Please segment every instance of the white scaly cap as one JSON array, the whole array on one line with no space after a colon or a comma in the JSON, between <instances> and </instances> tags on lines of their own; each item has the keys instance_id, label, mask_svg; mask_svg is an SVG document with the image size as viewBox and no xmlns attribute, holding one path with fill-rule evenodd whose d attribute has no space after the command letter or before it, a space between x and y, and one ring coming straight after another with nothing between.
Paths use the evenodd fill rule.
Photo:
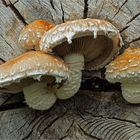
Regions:
<instances>
[{"instance_id":1,"label":"white scaly cap","mask_svg":"<svg viewBox=\"0 0 140 140\"><path fill-rule=\"evenodd\" d=\"M124 99L130 103L140 103L140 49L138 48L129 48L125 50L123 54L119 56L107 66L106 67L106 79L111 82L113 83L118 82L122 83L121 84L122 96L123 94Z\"/></svg>"},{"instance_id":2,"label":"white scaly cap","mask_svg":"<svg viewBox=\"0 0 140 140\"><path fill-rule=\"evenodd\" d=\"M140 49L138 48L129 48L125 50L123 54L119 56L113 61L108 65L106 67L106 79L110 81L111 82L119 82L128 81L130 78L130 81L133 81L140 80Z\"/></svg>"},{"instance_id":3,"label":"white scaly cap","mask_svg":"<svg viewBox=\"0 0 140 140\"><path fill-rule=\"evenodd\" d=\"M56 48L56 54L63 57L67 52L67 54L72 53L81 53L84 55L85 59L85 68L90 69L98 69L103 67L112 59L122 46L123 42L118 29L109 22L108 22L104 20L86 18L88 19L80 19L72 21L64 22L66 23L59 24L52 28L44 34L40 42L40 50L44 51L49 52Z\"/></svg>"},{"instance_id":4,"label":"white scaly cap","mask_svg":"<svg viewBox=\"0 0 140 140\"><path fill-rule=\"evenodd\" d=\"M55 56L50 55L43 52L37 51L32 51L25 53L13 59L8 61L0 66L0 87L3 87L9 85L13 83L18 83L23 79L29 78L30 77L36 80L40 81L42 76L49 75L47 76L52 76L56 79L56 83L60 83L62 80L66 80L69 76L68 68L64 61L59 58Z\"/></svg>"}]
</instances>

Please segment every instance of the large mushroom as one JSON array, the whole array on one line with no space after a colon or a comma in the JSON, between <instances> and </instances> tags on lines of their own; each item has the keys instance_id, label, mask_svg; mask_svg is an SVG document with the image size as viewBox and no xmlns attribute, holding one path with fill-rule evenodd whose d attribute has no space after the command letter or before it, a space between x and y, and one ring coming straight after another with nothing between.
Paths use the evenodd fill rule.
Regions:
<instances>
[{"instance_id":1,"label":"large mushroom","mask_svg":"<svg viewBox=\"0 0 140 140\"><path fill-rule=\"evenodd\" d=\"M56 99L55 93L55 89L59 87L61 83L69 77L69 74L67 65L65 65L64 61L57 57L38 51L30 51L15 58L6 62L6 63L0 65L0 87L3 88L7 89L14 90L14 92L19 92L17 91L23 90L26 102L29 106L35 109L41 110L45 110L48 109L55 103ZM17 88L13 87L13 85L17 85Z\"/></svg>"},{"instance_id":2,"label":"large mushroom","mask_svg":"<svg viewBox=\"0 0 140 140\"><path fill-rule=\"evenodd\" d=\"M71 79L66 82L57 92L56 94L59 99L64 99L69 98L75 94L78 90L80 86L81 80L81 71L85 65L85 69L92 70L96 70L103 67L116 55L123 44L122 39L119 33L119 30L111 24L111 23L104 20L95 19L91 19L87 18L89 19L82 19L71 21L66 22L61 24L59 24L52 28L43 35L40 42L40 50L48 52L48 53L53 51L55 53L59 56L62 57L69 66L71 75Z\"/></svg>"},{"instance_id":3,"label":"large mushroom","mask_svg":"<svg viewBox=\"0 0 140 140\"><path fill-rule=\"evenodd\" d=\"M107 66L106 67L106 79L112 83L119 82L121 83L122 93L123 96L125 100L131 103L140 103L140 48L129 48L125 50L123 54L119 56Z\"/></svg>"},{"instance_id":4,"label":"large mushroom","mask_svg":"<svg viewBox=\"0 0 140 140\"><path fill-rule=\"evenodd\" d=\"M36 20L25 26L21 32L20 31L19 39L18 41L21 46L29 50L29 49L33 49L38 50L39 48L39 43L42 36L45 32L46 31L47 31L51 28L55 26L53 23L43 20L39 19L41 20Z\"/></svg>"}]
</instances>

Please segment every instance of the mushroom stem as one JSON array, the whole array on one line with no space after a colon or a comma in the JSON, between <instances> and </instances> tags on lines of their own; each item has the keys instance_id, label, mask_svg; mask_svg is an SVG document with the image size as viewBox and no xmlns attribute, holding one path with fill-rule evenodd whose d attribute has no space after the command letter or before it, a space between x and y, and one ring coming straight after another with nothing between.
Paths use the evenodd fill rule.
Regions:
<instances>
[{"instance_id":1,"label":"mushroom stem","mask_svg":"<svg viewBox=\"0 0 140 140\"><path fill-rule=\"evenodd\" d=\"M81 84L82 70L84 66L84 58L82 54L70 54L66 56L65 55L64 61L68 64L70 72L70 79L65 82L62 87L57 90L56 91L56 96L60 99L67 99L75 95L79 89Z\"/></svg>"},{"instance_id":2,"label":"mushroom stem","mask_svg":"<svg viewBox=\"0 0 140 140\"><path fill-rule=\"evenodd\" d=\"M133 82L122 83L122 94L124 98L127 102L137 104L135 103L140 103L140 83L138 82L133 81Z\"/></svg>"},{"instance_id":3,"label":"mushroom stem","mask_svg":"<svg viewBox=\"0 0 140 140\"><path fill-rule=\"evenodd\" d=\"M38 110L46 110L52 107L56 101L56 97L53 90L47 89L47 84L45 83L40 83L38 82L24 88L23 90L26 102L30 107Z\"/></svg>"}]
</instances>

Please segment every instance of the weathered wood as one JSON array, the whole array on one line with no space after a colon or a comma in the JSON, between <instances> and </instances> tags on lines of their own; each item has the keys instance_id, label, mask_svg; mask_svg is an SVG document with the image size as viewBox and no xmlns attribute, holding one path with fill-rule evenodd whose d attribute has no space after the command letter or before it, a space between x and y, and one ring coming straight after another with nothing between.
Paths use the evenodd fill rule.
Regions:
<instances>
[{"instance_id":1,"label":"weathered wood","mask_svg":"<svg viewBox=\"0 0 140 140\"><path fill-rule=\"evenodd\" d=\"M33 110L27 107L17 109L1 111L0 114L0 140L8 140L15 139L13 140L28 139L70 139L74 140L79 139L89 139L118 140L126 140L130 139L140 140L140 105L133 105L129 104L123 100L120 93L116 91L112 92L94 92L89 90L87 91L80 91L76 96L69 100L62 101L58 101L53 108L48 111L39 111ZM88 17L106 19L116 26L120 31L125 43L125 47L131 46L136 47L140 47L140 14L139 10L140 4L139 0L74 0L1 0L0 3L0 64L26 51L18 45L17 41L20 30L28 23L36 19L44 19L56 23L60 23L69 20ZM22 95L0 94L0 105L5 105L14 103L23 101ZM84 79L94 77L94 74L85 72ZM101 73L97 72L100 78Z\"/></svg>"},{"instance_id":2,"label":"weathered wood","mask_svg":"<svg viewBox=\"0 0 140 140\"><path fill-rule=\"evenodd\" d=\"M18 37L19 33L19 31L23 28L23 24L19 21L12 11L8 5L4 5L3 1L0 1L0 58L1 60L5 60L5 61L10 59L11 58L12 58L24 52L24 50L20 47L19 46L17 42Z\"/></svg>"},{"instance_id":3,"label":"weathered wood","mask_svg":"<svg viewBox=\"0 0 140 140\"><path fill-rule=\"evenodd\" d=\"M80 91L75 97L65 101L58 101L53 108L48 111L36 111L28 108L11 110L9 111L5 111L0 113L0 126L1 124L0 133L1 139L60 139L90 139L119 140L128 140L129 138L133 140L135 139L138 140L140 139L140 105L135 106L127 103L121 97L120 93L110 92L98 92L84 91Z\"/></svg>"}]
</instances>

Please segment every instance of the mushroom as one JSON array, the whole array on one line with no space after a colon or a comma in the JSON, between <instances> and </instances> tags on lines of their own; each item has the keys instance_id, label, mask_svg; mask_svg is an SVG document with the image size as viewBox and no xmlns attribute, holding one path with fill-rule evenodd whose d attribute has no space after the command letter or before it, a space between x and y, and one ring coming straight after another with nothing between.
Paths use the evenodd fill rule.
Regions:
<instances>
[{"instance_id":1,"label":"mushroom","mask_svg":"<svg viewBox=\"0 0 140 140\"><path fill-rule=\"evenodd\" d=\"M38 50L40 40L45 31L47 31L51 28L55 26L54 24L44 20L36 20L32 22L28 25L24 27L19 36L19 40L18 41L21 46L26 48L27 49L34 49Z\"/></svg>"},{"instance_id":2,"label":"mushroom","mask_svg":"<svg viewBox=\"0 0 140 140\"><path fill-rule=\"evenodd\" d=\"M124 99L130 103L140 103L140 48L129 48L125 50L124 53L119 56L107 66L106 67L106 79L112 83L119 82L121 83L122 93Z\"/></svg>"},{"instance_id":3,"label":"mushroom","mask_svg":"<svg viewBox=\"0 0 140 140\"><path fill-rule=\"evenodd\" d=\"M88 19L82 19L71 21L66 22L61 24L59 24L52 28L43 35L40 42L40 50L48 52L48 53L53 51L55 53L59 56L62 57L69 66L71 75L71 79L66 82L57 92L56 94L59 99L64 99L72 97L79 89L81 81L81 77L82 73L81 72L85 65L85 69L92 70L96 70L103 67L116 55L123 44L122 39L119 33L119 30L110 23L104 20L94 19L86 18Z\"/></svg>"},{"instance_id":4,"label":"mushroom","mask_svg":"<svg viewBox=\"0 0 140 140\"><path fill-rule=\"evenodd\" d=\"M29 106L35 109L41 110L45 110L48 109L55 103L56 99L55 90L59 85L60 84L69 77L69 74L67 65L65 65L64 61L59 58L55 56L50 55L40 51L31 51L23 54L19 56L0 65L0 87L8 89L9 87L12 91L12 89L11 85L17 84L18 87L19 85L18 91L23 90L26 102Z\"/></svg>"}]
</instances>

